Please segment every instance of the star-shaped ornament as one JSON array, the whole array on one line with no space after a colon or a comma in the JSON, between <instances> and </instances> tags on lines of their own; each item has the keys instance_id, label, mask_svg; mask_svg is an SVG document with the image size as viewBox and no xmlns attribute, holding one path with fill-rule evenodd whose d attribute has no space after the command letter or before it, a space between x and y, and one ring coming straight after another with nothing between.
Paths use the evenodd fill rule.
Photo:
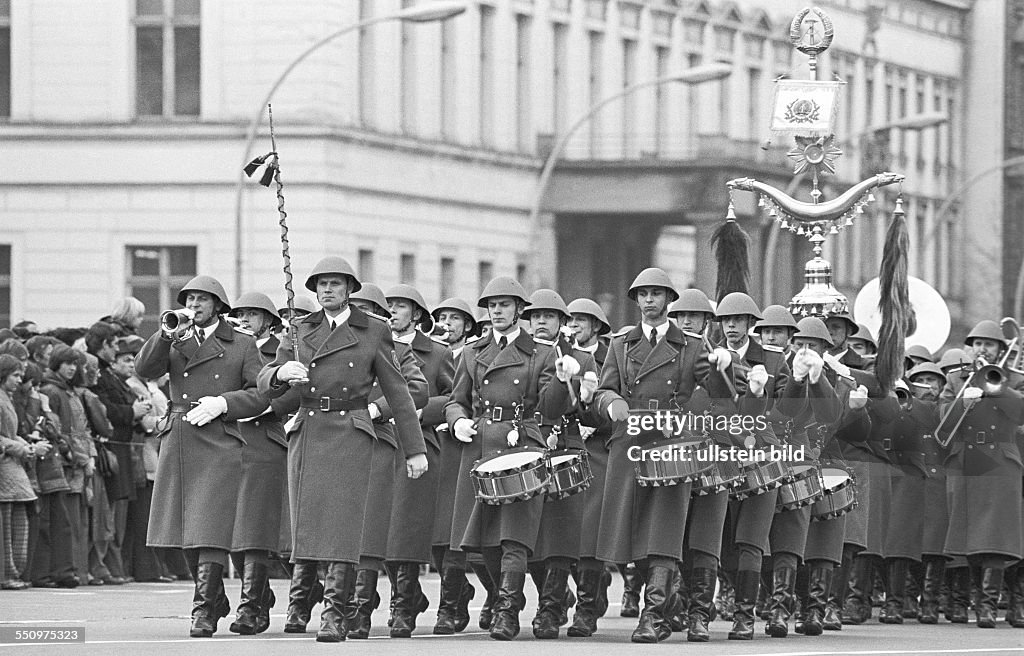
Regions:
<instances>
[{"instance_id":1,"label":"star-shaped ornament","mask_svg":"<svg viewBox=\"0 0 1024 656\"><path fill-rule=\"evenodd\" d=\"M835 159L844 152L834 145L834 134L827 137L816 138L804 137L795 137L797 145L787 152L787 156L795 161L794 175L798 175L810 169L816 177L826 173L835 174Z\"/></svg>"}]
</instances>

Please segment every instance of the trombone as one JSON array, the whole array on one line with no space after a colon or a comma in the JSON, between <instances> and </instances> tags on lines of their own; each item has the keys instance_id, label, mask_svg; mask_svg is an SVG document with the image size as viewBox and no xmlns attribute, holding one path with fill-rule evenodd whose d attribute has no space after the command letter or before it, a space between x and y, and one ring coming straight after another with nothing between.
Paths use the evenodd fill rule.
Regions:
<instances>
[{"instance_id":1,"label":"trombone","mask_svg":"<svg viewBox=\"0 0 1024 656\"><path fill-rule=\"evenodd\" d=\"M999 323L1004 336L1009 342L1003 355L997 364L990 364L983 358L979 357L974 362L974 371L964 383L940 420L935 432L938 443L944 448L951 442L956 432L964 420L969 409L967 405L962 403L965 390L969 387L980 387L986 395L996 395L1002 392L1006 385L1010 373L1023 373L1020 368L1024 354L1021 338L1021 329L1017 321L1011 317L1004 317ZM954 420L954 413L958 402L961 402L959 413L951 427L947 427L948 423ZM1012 354L1014 356L1013 365L1007 366Z\"/></svg>"}]
</instances>

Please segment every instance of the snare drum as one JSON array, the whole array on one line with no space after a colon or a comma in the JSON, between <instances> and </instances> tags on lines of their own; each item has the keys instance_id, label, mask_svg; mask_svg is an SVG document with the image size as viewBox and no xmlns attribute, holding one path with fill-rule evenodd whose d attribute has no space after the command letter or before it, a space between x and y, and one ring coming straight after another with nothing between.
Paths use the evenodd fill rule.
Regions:
<instances>
[{"instance_id":1,"label":"snare drum","mask_svg":"<svg viewBox=\"0 0 1024 656\"><path fill-rule=\"evenodd\" d=\"M520 447L515 449L504 451L475 462L471 471L471 475L476 491L476 498L487 505L499 505L528 500L547 491L551 481L551 476L544 450L536 447Z\"/></svg>"},{"instance_id":2,"label":"snare drum","mask_svg":"<svg viewBox=\"0 0 1024 656\"><path fill-rule=\"evenodd\" d=\"M792 480L783 485L779 489L777 504L777 511L783 511L796 510L813 504L823 497L822 483L817 465L792 465Z\"/></svg>"},{"instance_id":3,"label":"snare drum","mask_svg":"<svg viewBox=\"0 0 1024 656\"><path fill-rule=\"evenodd\" d=\"M547 499L552 500L564 499L589 488L593 477L590 466L587 451L579 449L567 449L550 452L547 457L550 475L550 483L547 493Z\"/></svg>"},{"instance_id":4,"label":"snare drum","mask_svg":"<svg viewBox=\"0 0 1024 656\"><path fill-rule=\"evenodd\" d=\"M681 439L666 441L654 441L641 448L640 457L634 464L636 481L643 486L668 486L698 480L701 475L709 472L714 466L714 462L708 458L707 452L714 442L710 439L698 441ZM651 456L653 452L659 452L670 449L669 458L653 460Z\"/></svg>"},{"instance_id":5,"label":"snare drum","mask_svg":"<svg viewBox=\"0 0 1024 656\"><path fill-rule=\"evenodd\" d=\"M744 476L739 463L731 458L726 460L713 462L713 468L708 472L701 475L695 483L692 492L693 496L704 496L730 490L742 483Z\"/></svg>"},{"instance_id":6,"label":"snare drum","mask_svg":"<svg viewBox=\"0 0 1024 656\"><path fill-rule=\"evenodd\" d=\"M733 488L730 494L731 498L739 500L745 499L751 496L763 494L780 487L791 480L791 469L788 464L780 461L764 460L766 461L755 461L739 462L743 477L739 484Z\"/></svg>"},{"instance_id":7,"label":"snare drum","mask_svg":"<svg viewBox=\"0 0 1024 656\"><path fill-rule=\"evenodd\" d=\"M822 468L821 473L823 492L823 497L812 506L812 518L816 520L827 520L836 518L854 509L857 505L857 497L855 479L847 470L836 468Z\"/></svg>"}]
</instances>

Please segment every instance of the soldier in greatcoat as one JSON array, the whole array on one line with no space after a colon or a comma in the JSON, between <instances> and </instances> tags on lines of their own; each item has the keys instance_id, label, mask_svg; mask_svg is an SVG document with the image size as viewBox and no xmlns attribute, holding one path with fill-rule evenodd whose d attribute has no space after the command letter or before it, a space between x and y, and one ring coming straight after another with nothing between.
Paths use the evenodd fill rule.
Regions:
<instances>
[{"instance_id":1,"label":"soldier in greatcoat","mask_svg":"<svg viewBox=\"0 0 1024 656\"><path fill-rule=\"evenodd\" d=\"M507 277L499 277L487 283L477 305L488 310L493 329L488 339L479 340L463 353L461 365L457 371L451 400L446 407L446 419L455 437L464 443L462 454L463 471L470 469L472 463L520 444L543 447L545 443L534 415L559 416L569 409L567 381L579 371L579 363L569 356L557 358L553 348L539 343L517 325L529 299L519 282ZM463 475L458 484L452 540L465 549L480 551L491 574L499 583L499 595L489 636L499 640L511 640L519 633L519 613L525 605L524 588L528 559L536 544L544 501L543 496L501 505L487 505L474 499L473 486L469 476Z\"/></svg>"},{"instance_id":2,"label":"soldier in greatcoat","mask_svg":"<svg viewBox=\"0 0 1024 656\"><path fill-rule=\"evenodd\" d=\"M184 548L196 582L190 636L209 637L216 631L218 619L227 615L228 606L223 586L223 572L234 543L234 525L242 478L244 442L237 420L261 413L268 402L255 388L260 362L255 339L232 328L219 314L231 310L222 284L208 276L197 276L184 286L176 300L194 314L190 324L183 319L176 330L164 329L150 337L136 358L136 371L144 378L155 379L170 373L170 416L162 436L148 532L148 546Z\"/></svg>"},{"instance_id":3,"label":"soldier in greatcoat","mask_svg":"<svg viewBox=\"0 0 1024 656\"><path fill-rule=\"evenodd\" d=\"M258 377L261 391L275 398L286 393L291 383L301 387L300 409L289 433L289 479L292 531L292 558L297 564L306 560L301 574L297 565L294 576L308 576L312 564L312 579L316 578L316 560L327 563L323 610L317 642L339 642L346 638L344 607L351 594L363 551L362 532L367 504L375 488L371 476L374 446L378 440L368 405L376 379L393 412L395 431L405 453L408 477L417 478L427 470L425 448L413 400L401 371L388 325L348 305L349 294L361 285L350 264L340 257L326 257L317 264L306 282L306 288L316 292L322 310L306 316L298 325L299 354L293 353L290 343L280 345L275 361L265 366Z\"/></svg>"}]
</instances>

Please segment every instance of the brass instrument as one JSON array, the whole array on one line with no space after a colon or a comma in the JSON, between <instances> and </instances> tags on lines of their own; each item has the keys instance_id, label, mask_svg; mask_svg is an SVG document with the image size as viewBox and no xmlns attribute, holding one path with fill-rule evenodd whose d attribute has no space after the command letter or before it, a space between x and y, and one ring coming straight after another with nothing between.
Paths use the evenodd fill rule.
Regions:
<instances>
[{"instance_id":1,"label":"brass instrument","mask_svg":"<svg viewBox=\"0 0 1024 656\"><path fill-rule=\"evenodd\" d=\"M175 310L168 310L161 314L160 319L160 326L164 333L175 337L180 340L188 338L194 330L194 322L195 312L186 308L182 308Z\"/></svg>"},{"instance_id":2,"label":"brass instrument","mask_svg":"<svg viewBox=\"0 0 1024 656\"><path fill-rule=\"evenodd\" d=\"M905 412L910 412L913 406L914 398L910 391L901 387L895 387L895 393L901 409Z\"/></svg>"}]
</instances>

